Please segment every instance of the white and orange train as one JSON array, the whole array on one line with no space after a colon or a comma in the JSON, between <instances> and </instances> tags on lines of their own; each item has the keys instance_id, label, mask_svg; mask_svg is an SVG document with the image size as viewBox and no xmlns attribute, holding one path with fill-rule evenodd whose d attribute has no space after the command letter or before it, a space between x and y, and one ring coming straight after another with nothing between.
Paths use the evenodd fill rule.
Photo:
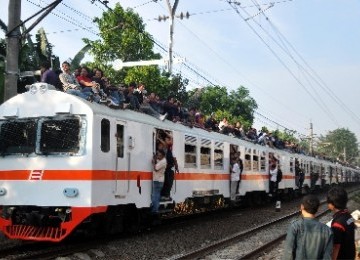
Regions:
<instances>
[{"instance_id":1,"label":"white and orange train","mask_svg":"<svg viewBox=\"0 0 360 260\"><path fill-rule=\"evenodd\" d=\"M152 185L151 159L155 150L157 135L166 132L173 136L173 152L178 161L180 173L176 174L171 193L172 200L170 204L162 205L163 212L202 207L217 208L226 206L229 199L229 160L231 152L240 151L244 166L239 196L251 200L255 203L262 203L265 199L269 189L268 165L270 152L279 158L284 177L279 186L280 190L290 196L296 192L294 167L296 158L305 172L304 187L321 186L343 182L357 182L359 178L359 171L303 155L272 149L218 133L203 130L168 121L161 121L149 115L129 110L112 109L104 105L92 103L74 96L54 90L51 85L36 83L30 87L28 92L15 96L0 106L0 230L11 239L46 241L61 241L75 230L97 228L104 231L117 232L136 224L150 212ZM311 184L311 171L321 177Z\"/></svg>"}]
</instances>

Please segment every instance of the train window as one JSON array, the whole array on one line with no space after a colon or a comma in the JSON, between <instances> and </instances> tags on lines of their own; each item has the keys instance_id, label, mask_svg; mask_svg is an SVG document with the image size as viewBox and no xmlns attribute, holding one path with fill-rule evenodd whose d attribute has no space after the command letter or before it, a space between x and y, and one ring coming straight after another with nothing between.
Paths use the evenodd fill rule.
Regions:
<instances>
[{"instance_id":1,"label":"train window","mask_svg":"<svg viewBox=\"0 0 360 260\"><path fill-rule=\"evenodd\" d=\"M39 146L40 152L45 155L50 154L57 154L66 153L77 154L80 149L80 132L81 128L80 123L80 119L75 117L67 117L63 118L52 118L40 120L41 130L40 142Z\"/></svg>"},{"instance_id":2,"label":"train window","mask_svg":"<svg viewBox=\"0 0 360 260\"><path fill-rule=\"evenodd\" d=\"M260 161L260 171L261 171L265 172L266 170L266 152L263 151L261 154Z\"/></svg>"},{"instance_id":3,"label":"train window","mask_svg":"<svg viewBox=\"0 0 360 260\"><path fill-rule=\"evenodd\" d=\"M185 144L185 168L196 168L196 146Z\"/></svg>"},{"instance_id":4,"label":"train window","mask_svg":"<svg viewBox=\"0 0 360 260\"><path fill-rule=\"evenodd\" d=\"M197 143L196 137L190 136L185 135L185 162L184 167L187 168L196 168L197 166L197 158L196 141Z\"/></svg>"},{"instance_id":5,"label":"train window","mask_svg":"<svg viewBox=\"0 0 360 260\"><path fill-rule=\"evenodd\" d=\"M206 139L202 139L201 141L200 156L200 164L202 169L207 169L211 168L211 141Z\"/></svg>"},{"instance_id":6,"label":"train window","mask_svg":"<svg viewBox=\"0 0 360 260\"><path fill-rule=\"evenodd\" d=\"M259 169L259 156L257 155L253 155L253 171L258 171Z\"/></svg>"},{"instance_id":7,"label":"train window","mask_svg":"<svg viewBox=\"0 0 360 260\"><path fill-rule=\"evenodd\" d=\"M224 156L223 151L223 143L219 142L215 142L214 157L214 168L217 169L223 169L224 167L223 160Z\"/></svg>"},{"instance_id":8,"label":"train window","mask_svg":"<svg viewBox=\"0 0 360 260\"><path fill-rule=\"evenodd\" d=\"M104 152L109 152L110 150L110 121L107 119L102 119L101 124L101 151Z\"/></svg>"},{"instance_id":9,"label":"train window","mask_svg":"<svg viewBox=\"0 0 360 260\"><path fill-rule=\"evenodd\" d=\"M290 172L292 172L293 174L294 170L294 158L292 157L290 157Z\"/></svg>"},{"instance_id":10,"label":"train window","mask_svg":"<svg viewBox=\"0 0 360 260\"><path fill-rule=\"evenodd\" d=\"M10 120L8 121L4 120L0 121L0 152L2 156L13 154L29 154L35 152L36 128L37 123L35 119L29 119L27 120Z\"/></svg>"},{"instance_id":11,"label":"train window","mask_svg":"<svg viewBox=\"0 0 360 260\"><path fill-rule=\"evenodd\" d=\"M245 154L245 159L244 170L249 171L251 171L251 155L249 154Z\"/></svg>"},{"instance_id":12,"label":"train window","mask_svg":"<svg viewBox=\"0 0 360 260\"><path fill-rule=\"evenodd\" d=\"M117 157L122 158L124 157L124 126L119 124L117 126L116 138L117 142Z\"/></svg>"}]
</instances>

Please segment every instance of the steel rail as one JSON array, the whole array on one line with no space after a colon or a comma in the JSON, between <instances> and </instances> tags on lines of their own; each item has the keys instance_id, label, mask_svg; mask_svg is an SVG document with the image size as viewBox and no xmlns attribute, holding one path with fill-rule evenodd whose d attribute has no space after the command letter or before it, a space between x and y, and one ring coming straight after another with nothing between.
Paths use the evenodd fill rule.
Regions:
<instances>
[{"instance_id":1,"label":"steel rail","mask_svg":"<svg viewBox=\"0 0 360 260\"><path fill-rule=\"evenodd\" d=\"M228 237L205 246L195 250L177 255L170 258L171 260L190 259L202 259L206 256L219 250L233 245L243 238L253 233L262 229L278 223L287 219L292 218L299 214L299 211L297 211L285 216L266 223L260 226L243 231L232 235ZM286 233L279 236L273 240L237 259L246 259L253 258L256 254L258 255L272 246L282 240L286 238ZM317 218L326 214L330 211L327 209L316 216ZM324 200L320 202L320 205L324 205L328 202ZM350 193L358 191L357 189L347 192Z\"/></svg>"}]
</instances>

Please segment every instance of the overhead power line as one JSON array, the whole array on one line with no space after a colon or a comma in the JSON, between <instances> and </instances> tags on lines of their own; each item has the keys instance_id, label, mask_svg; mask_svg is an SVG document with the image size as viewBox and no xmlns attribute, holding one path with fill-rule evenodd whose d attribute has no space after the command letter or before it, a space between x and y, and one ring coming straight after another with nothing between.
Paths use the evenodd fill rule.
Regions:
<instances>
[{"instance_id":1,"label":"overhead power line","mask_svg":"<svg viewBox=\"0 0 360 260\"><path fill-rule=\"evenodd\" d=\"M234 10L239 16L239 17L243 19L251 30L255 33L258 37L266 46L270 51L276 58L285 68L290 74L306 92L313 100L336 125L339 126L339 125L336 119L329 109L328 109L326 105L320 104L318 100L314 97L308 89L294 73L279 56L273 49L263 38L249 23L249 22L244 20L246 19L245 18L238 9L238 5L234 5L229 1L230 6L232 6ZM250 14L249 13L245 11L248 15Z\"/></svg>"}]
</instances>

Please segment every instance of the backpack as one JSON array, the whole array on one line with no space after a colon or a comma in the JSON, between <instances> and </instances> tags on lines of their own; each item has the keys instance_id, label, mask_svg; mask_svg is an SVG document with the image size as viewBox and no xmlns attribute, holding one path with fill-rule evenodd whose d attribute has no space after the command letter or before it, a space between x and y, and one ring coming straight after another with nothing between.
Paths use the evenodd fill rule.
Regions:
<instances>
[{"instance_id":1,"label":"backpack","mask_svg":"<svg viewBox=\"0 0 360 260\"><path fill-rule=\"evenodd\" d=\"M277 183L281 182L282 180L282 172L280 168L279 167L277 174Z\"/></svg>"}]
</instances>

